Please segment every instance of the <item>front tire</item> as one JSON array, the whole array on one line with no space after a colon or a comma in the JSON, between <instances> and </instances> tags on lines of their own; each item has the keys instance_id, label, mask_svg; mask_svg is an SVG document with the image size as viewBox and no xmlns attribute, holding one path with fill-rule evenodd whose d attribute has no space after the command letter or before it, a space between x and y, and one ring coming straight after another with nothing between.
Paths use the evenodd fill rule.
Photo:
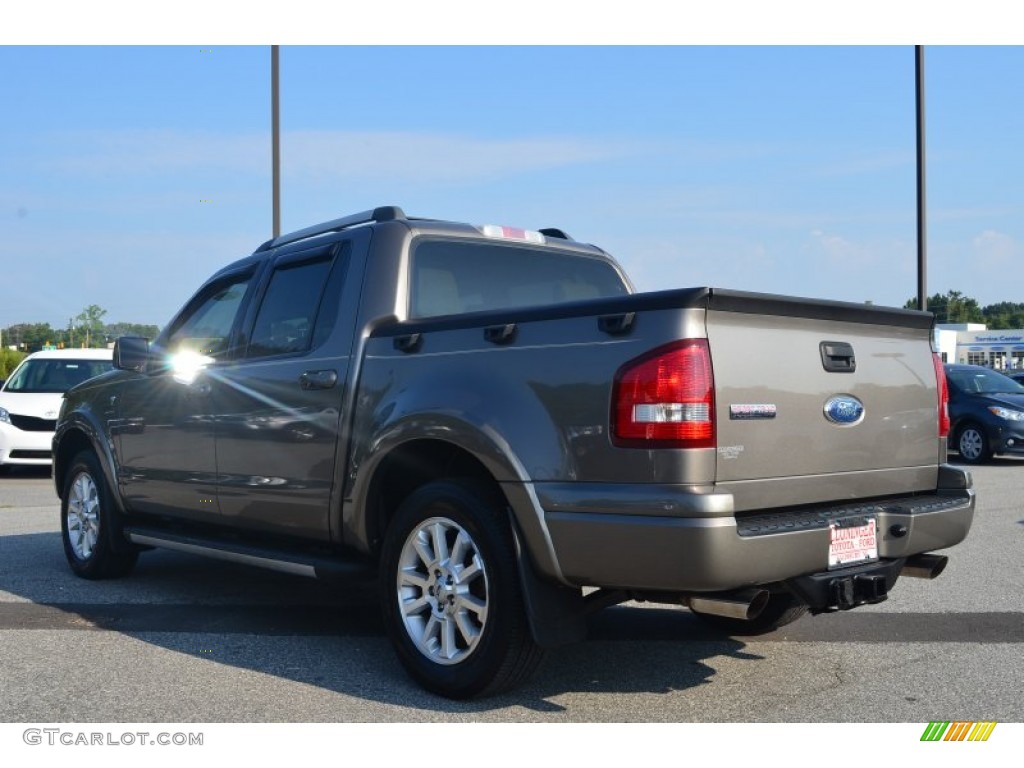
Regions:
<instances>
[{"instance_id":1,"label":"front tire","mask_svg":"<svg viewBox=\"0 0 1024 768\"><path fill-rule=\"evenodd\" d=\"M960 457L965 463L975 464L987 461L992 457L991 447L983 428L972 422L963 426L958 432L957 447Z\"/></svg>"},{"instance_id":2,"label":"front tire","mask_svg":"<svg viewBox=\"0 0 1024 768\"><path fill-rule=\"evenodd\" d=\"M489 486L471 481L436 481L417 489L402 503L387 530L382 551L380 579L382 605L387 632L405 669L423 688L454 700L496 694L522 684L542 660L543 650L534 642L524 607L511 528L506 516L503 499Z\"/></svg>"},{"instance_id":3,"label":"front tire","mask_svg":"<svg viewBox=\"0 0 1024 768\"><path fill-rule=\"evenodd\" d=\"M61 509L62 535L65 554L72 571L81 578L92 579L113 578L127 575L135 566L139 552L127 549L128 543L121 544L124 551L119 551L115 544L119 530L118 519L97 458L91 451L81 451L73 460L66 476Z\"/></svg>"}]
</instances>

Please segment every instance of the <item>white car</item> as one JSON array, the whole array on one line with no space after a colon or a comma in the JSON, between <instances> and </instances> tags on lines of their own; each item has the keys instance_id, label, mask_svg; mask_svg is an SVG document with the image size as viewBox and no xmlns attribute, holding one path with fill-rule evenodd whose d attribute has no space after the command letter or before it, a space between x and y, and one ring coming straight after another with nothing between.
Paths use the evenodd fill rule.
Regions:
<instances>
[{"instance_id":1,"label":"white car","mask_svg":"<svg viewBox=\"0 0 1024 768\"><path fill-rule=\"evenodd\" d=\"M112 349L66 349L38 352L27 356L0 388L0 471L11 465L34 466L49 466L51 462L51 444L63 394L75 385L112 369Z\"/></svg>"}]
</instances>

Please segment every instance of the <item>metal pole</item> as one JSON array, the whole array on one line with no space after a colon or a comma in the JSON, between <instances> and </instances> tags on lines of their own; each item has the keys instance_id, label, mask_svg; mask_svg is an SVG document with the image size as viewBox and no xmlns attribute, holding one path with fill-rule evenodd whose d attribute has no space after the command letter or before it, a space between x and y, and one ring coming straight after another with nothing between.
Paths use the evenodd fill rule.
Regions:
<instances>
[{"instance_id":1,"label":"metal pole","mask_svg":"<svg viewBox=\"0 0 1024 768\"><path fill-rule=\"evenodd\" d=\"M271 45L271 69L272 135L272 222L273 238L281 235L280 218L280 137L279 114L279 46Z\"/></svg>"},{"instance_id":2,"label":"metal pole","mask_svg":"<svg viewBox=\"0 0 1024 768\"><path fill-rule=\"evenodd\" d=\"M917 180L917 296L918 309L927 310L927 258L925 148L924 69L924 46L915 46L916 96Z\"/></svg>"}]
</instances>

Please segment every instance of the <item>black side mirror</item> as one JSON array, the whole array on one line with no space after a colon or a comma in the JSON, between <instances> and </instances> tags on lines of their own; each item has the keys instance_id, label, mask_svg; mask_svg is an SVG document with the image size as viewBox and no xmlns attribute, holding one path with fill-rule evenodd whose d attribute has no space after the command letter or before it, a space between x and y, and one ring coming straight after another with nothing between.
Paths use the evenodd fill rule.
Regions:
<instances>
[{"instance_id":1,"label":"black side mirror","mask_svg":"<svg viewBox=\"0 0 1024 768\"><path fill-rule=\"evenodd\" d=\"M118 369L134 371L142 373L146 371L147 364L150 358L149 340L141 337L122 336L118 338L114 343L113 358L114 366Z\"/></svg>"}]
</instances>

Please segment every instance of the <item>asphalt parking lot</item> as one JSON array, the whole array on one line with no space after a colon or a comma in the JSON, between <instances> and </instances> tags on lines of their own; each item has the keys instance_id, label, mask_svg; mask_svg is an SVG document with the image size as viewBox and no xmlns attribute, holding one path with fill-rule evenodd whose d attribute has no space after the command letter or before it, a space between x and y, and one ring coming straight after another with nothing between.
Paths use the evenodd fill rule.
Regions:
<instances>
[{"instance_id":1,"label":"asphalt parking lot","mask_svg":"<svg viewBox=\"0 0 1024 768\"><path fill-rule=\"evenodd\" d=\"M713 633L685 610L632 604L607 610L593 618L588 642L553 652L535 678L520 690L494 699L457 704L423 692L406 678L385 639L371 584L334 585L166 551L146 552L131 578L91 583L73 577L65 563L59 533L59 506L47 472L17 472L0 477L0 722L340 722L344 721L631 722L925 722L939 720L1024 722L1024 567L1023 460L1001 459L973 470L979 505L968 541L950 550L950 566L935 582L902 578L887 602L845 613L804 619L771 635L741 639Z\"/></svg>"}]
</instances>

